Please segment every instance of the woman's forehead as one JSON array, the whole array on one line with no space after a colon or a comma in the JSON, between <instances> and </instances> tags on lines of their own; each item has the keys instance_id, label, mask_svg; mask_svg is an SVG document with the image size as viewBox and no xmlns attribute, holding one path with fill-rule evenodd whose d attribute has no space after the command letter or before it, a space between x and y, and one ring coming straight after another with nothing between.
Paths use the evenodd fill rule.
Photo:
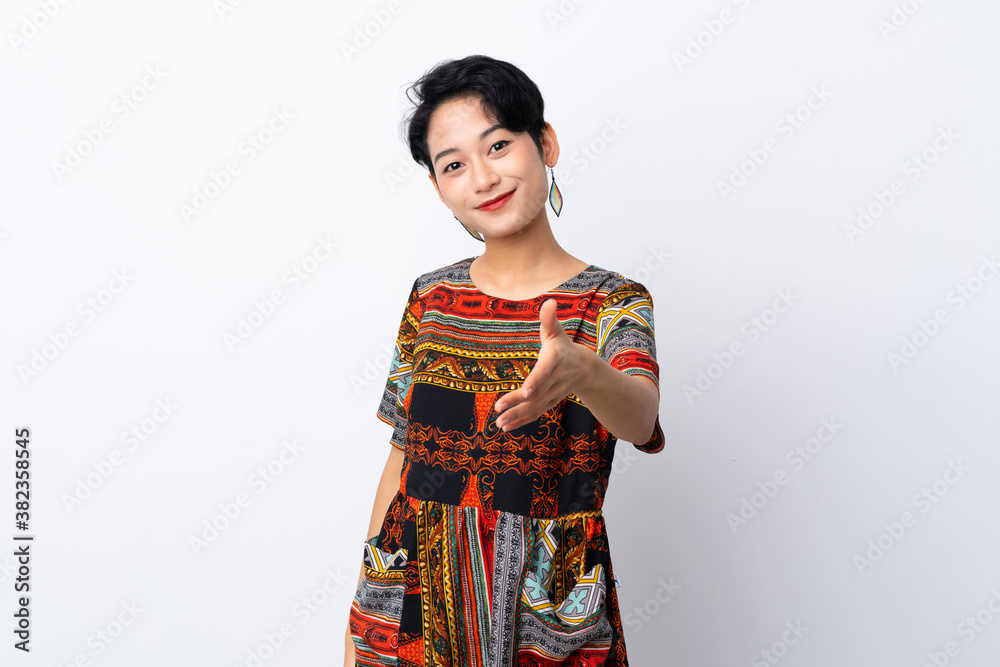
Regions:
<instances>
[{"instance_id":1,"label":"woman's forehead","mask_svg":"<svg viewBox=\"0 0 1000 667\"><path fill-rule=\"evenodd\" d=\"M478 142L482 133L495 125L497 120L488 117L484 114L480 99L473 97L454 98L443 103L432 114L428 127L428 145L434 142L447 141L461 142L466 141Z\"/></svg>"}]
</instances>

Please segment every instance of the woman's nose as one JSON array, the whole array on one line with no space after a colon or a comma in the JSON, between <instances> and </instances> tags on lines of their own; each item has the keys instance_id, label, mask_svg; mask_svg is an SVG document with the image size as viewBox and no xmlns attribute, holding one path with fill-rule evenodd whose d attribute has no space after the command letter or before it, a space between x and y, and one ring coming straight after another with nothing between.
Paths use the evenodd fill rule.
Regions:
<instances>
[{"instance_id":1,"label":"woman's nose","mask_svg":"<svg viewBox=\"0 0 1000 667\"><path fill-rule=\"evenodd\" d=\"M472 182L477 191L482 192L486 192L500 180L497 172L488 161L481 161L477 164L471 165L472 171Z\"/></svg>"}]
</instances>

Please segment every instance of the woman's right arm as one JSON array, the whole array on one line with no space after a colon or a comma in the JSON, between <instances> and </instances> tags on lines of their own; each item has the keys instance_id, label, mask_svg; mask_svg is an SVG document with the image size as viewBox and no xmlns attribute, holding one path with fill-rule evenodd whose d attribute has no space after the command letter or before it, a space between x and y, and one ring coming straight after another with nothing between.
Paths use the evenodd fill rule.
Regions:
<instances>
[{"instance_id":1,"label":"woman's right arm","mask_svg":"<svg viewBox=\"0 0 1000 667\"><path fill-rule=\"evenodd\" d=\"M399 490L401 471L404 459L404 451L390 444L390 451L376 491L373 508L367 533L367 540L379 533L391 500ZM349 623L346 631L345 658L344 667L355 667L355 647L351 635ZM360 586L364 573L363 563L356 588Z\"/></svg>"}]
</instances>

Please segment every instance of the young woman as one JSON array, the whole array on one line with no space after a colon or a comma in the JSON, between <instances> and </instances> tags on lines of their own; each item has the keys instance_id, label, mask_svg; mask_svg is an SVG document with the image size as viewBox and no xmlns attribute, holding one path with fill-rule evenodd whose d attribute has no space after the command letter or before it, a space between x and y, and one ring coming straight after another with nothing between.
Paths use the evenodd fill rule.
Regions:
<instances>
[{"instance_id":1,"label":"young woman","mask_svg":"<svg viewBox=\"0 0 1000 667\"><path fill-rule=\"evenodd\" d=\"M548 200L557 216L563 204L553 176L549 184L545 169L558 163L559 147L553 127L543 120L543 101L537 86L514 65L481 55L440 64L413 84L416 107L407 119L409 146L414 159L426 169L440 199L469 233L485 243L483 253L419 275L411 287L398 332L395 352L377 416L394 428L364 547L362 570L349 618L345 665L473 666L628 665L602 508L617 438L651 454L663 450L651 296L642 284L569 255L554 239L545 207Z\"/></svg>"}]
</instances>

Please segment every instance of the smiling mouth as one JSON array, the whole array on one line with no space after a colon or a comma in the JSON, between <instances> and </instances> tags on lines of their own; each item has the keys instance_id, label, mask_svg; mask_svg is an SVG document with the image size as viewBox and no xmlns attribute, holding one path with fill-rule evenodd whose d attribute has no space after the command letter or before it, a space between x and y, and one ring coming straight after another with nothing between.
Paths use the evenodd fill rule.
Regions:
<instances>
[{"instance_id":1,"label":"smiling mouth","mask_svg":"<svg viewBox=\"0 0 1000 667\"><path fill-rule=\"evenodd\" d=\"M511 195L515 191L512 190L503 194L491 200L482 203L476 208L482 208L489 205L493 204Z\"/></svg>"}]
</instances>

